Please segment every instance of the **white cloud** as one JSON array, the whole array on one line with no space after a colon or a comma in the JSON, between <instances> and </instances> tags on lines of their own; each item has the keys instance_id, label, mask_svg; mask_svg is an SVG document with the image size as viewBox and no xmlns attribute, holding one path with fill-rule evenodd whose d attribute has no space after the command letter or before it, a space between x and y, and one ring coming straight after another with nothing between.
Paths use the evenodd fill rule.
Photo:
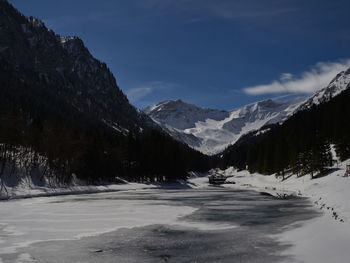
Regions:
<instances>
[{"instance_id":1,"label":"white cloud","mask_svg":"<svg viewBox=\"0 0 350 263\"><path fill-rule=\"evenodd\" d=\"M128 98L131 102L136 102L143 98L151 93L152 93L153 89L152 87L140 87L136 88L130 89L126 91L126 94Z\"/></svg>"},{"instance_id":2,"label":"white cloud","mask_svg":"<svg viewBox=\"0 0 350 263\"><path fill-rule=\"evenodd\" d=\"M154 81L148 83L137 86L137 87L126 90L125 92L129 100L133 103L138 103L142 101L146 97L152 93L156 91L161 91L170 90L183 87L181 85L173 83L169 83L161 81Z\"/></svg>"},{"instance_id":3,"label":"white cloud","mask_svg":"<svg viewBox=\"0 0 350 263\"><path fill-rule=\"evenodd\" d=\"M280 81L284 81L291 80L293 78L293 74L289 73L282 73L280 79L282 80Z\"/></svg>"},{"instance_id":4,"label":"white cloud","mask_svg":"<svg viewBox=\"0 0 350 263\"><path fill-rule=\"evenodd\" d=\"M320 62L315 65L308 71L303 72L298 78L289 73L284 73L280 76L279 80L272 81L270 84L260 85L244 88L243 90L246 94L253 95L271 94L286 93L296 93L311 94L327 86L334 77L340 72L345 70L350 67L350 59L348 59L335 62Z\"/></svg>"}]
</instances>

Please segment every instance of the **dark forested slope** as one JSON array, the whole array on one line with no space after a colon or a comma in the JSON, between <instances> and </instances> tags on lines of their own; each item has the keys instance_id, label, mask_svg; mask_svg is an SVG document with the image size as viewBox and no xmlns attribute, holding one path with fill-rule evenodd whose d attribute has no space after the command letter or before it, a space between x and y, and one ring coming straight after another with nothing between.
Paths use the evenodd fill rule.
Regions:
<instances>
[{"instance_id":1,"label":"dark forested slope","mask_svg":"<svg viewBox=\"0 0 350 263\"><path fill-rule=\"evenodd\" d=\"M114 77L105 64L92 57L82 40L76 37L61 37L46 27L40 20L23 16L5 0L0 0L0 177L6 172L13 171L8 167L15 167L21 159L25 160L25 173L31 174L33 170L41 172L43 177L49 173L58 180L68 182L74 173L80 178L93 182L100 181L113 181L118 175L133 180L171 180L185 177L188 170L203 170L209 167L207 157L172 139L162 133L160 128L147 116L132 106L117 85ZM25 158L18 153L23 151L27 153Z\"/></svg>"},{"instance_id":2,"label":"dark forested slope","mask_svg":"<svg viewBox=\"0 0 350 263\"><path fill-rule=\"evenodd\" d=\"M350 91L348 83L344 91L334 97L317 104L309 105L302 110L293 115L292 117L282 124L273 125L269 127L264 127L265 132L248 134L233 146L227 149L221 156L216 156L221 167L234 166L240 169L244 169L248 168L251 172L257 172L267 174L278 173L282 175L287 171L293 172L299 175L309 173L313 174L318 173L323 173L332 163L331 147L333 147L341 160L350 159L350 109L349 105L350 97ZM341 73L350 75L350 70Z\"/></svg>"}]
</instances>

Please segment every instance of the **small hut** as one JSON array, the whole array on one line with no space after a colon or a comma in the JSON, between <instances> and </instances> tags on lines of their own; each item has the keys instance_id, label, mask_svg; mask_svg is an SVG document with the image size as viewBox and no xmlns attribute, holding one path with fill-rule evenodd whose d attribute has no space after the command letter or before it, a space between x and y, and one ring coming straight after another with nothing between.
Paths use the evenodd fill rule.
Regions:
<instances>
[{"instance_id":1,"label":"small hut","mask_svg":"<svg viewBox=\"0 0 350 263\"><path fill-rule=\"evenodd\" d=\"M224 184L227 178L226 176L219 174L216 174L209 176L209 184L217 185Z\"/></svg>"}]
</instances>

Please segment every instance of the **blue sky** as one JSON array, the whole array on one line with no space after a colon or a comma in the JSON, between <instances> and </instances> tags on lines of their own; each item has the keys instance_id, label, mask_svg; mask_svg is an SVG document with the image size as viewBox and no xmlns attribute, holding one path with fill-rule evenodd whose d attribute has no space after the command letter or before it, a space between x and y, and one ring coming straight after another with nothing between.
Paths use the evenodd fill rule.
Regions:
<instances>
[{"instance_id":1,"label":"blue sky","mask_svg":"<svg viewBox=\"0 0 350 263\"><path fill-rule=\"evenodd\" d=\"M49 28L62 35L76 35L81 37L93 55L106 63L114 74L120 87L128 96L131 103L140 108L168 99L179 99L204 107L223 109L231 109L266 98L282 97L286 95L307 95L327 84L336 73L350 66L350 21L349 17L350 1L346 0L170 0L47 0L9 0L13 5L27 16L31 15L42 19Z\"/></svg>"}]
</instances>

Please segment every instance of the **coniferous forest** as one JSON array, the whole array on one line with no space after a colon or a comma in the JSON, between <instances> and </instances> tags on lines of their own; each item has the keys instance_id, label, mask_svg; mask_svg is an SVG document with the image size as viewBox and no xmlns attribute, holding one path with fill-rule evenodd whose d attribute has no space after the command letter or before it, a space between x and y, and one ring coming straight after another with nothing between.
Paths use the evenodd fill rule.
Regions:
<instances>
[{"instance_id":1,"label":"coniferous forest","mask_svg":"<svg viewBox=\"0 0 350 263\"><path fill-rule=\"evenodd\" d=\"M264 174L271 174L275 173L284 177L286 173L293 173L299 176L310 173L313 177L324 174L334 161L332 158L332 147L341 161L350 158L350 124L348 120L350 119L350 109L349 104L350 94L350 90L348 89L327 102L315 105L308 109L298 112L282 124L271 125L270 127L265 127L268 131L264 133L257 134L253 132L243 137L233 146L228 148L223 155L216 157L220 167L224 168L230 166L234 166L241 170L248 168L250 172L258 172Z\"/></svg>"},{"instance_id":2,"label":"coniferous forest","mask_svg":"<svg viewBox=\"0 0 350 263\"><path fill-rule=\"evenodd\" d=\"M114 182L122 178L132 181L171 181L181 178L187 178L187 171L206 171L209 167L208 157L171 138L147 116L130 104L127 98L119 88L113 75L106 65L93 57L79 37L64 37L56 34L38 19L31 17L27 18L6 1L0 0L0 44L2 48L0 54L0 176L34 175L62 183L69 183L72 178L76 177L89 183Z\"/></svg>"},{"instance_id":3,"label":"coniferous forest","mask_svg":"<svg viewBox=\"0 0 350 263\"><path fill-rule=\"evenodd\" d=\"M182 178L187 178L187 171L204 171L208 169L209 161L208 157L178 142L159 130L149 129L141 133L131 132L127 134L119 133L88 115L84 114L71 106L64 100L45 90L41 90L39 86L33 87L19 80L2 64L0 83L0 164L0 176L5 173L5 168L12 167L14 174L19 162L25 162L25 172L29 174L35 171L40 173L42 177L53 178L57 181L67 183L71 180L73 174L89 183L114 182L118 177L133 181L171 181Z\"/></svg>"},{"instance_id":4,"label":"coniferous forest","mask_svg":"<svg viewBox=\"0 0 350 263\"><path fill-rule=\"evenodd\" d=\"M52 116L42 117L13 109L0 112L0 138L1 142L0 149L0 175L4 173L4 168L8 165L15 167L15 163L25 158L27 171L29 173L39 167L43 168L41 176L54 177L58 182L69 183L74 173L79 178L90 183L107 182L113 182L119 177L132 181L173 181L177 179L186 179L188 171L204 171L208 169L208 158L158 131L151 130L141 135L134 136L131 132L127 136L119 135L105 129L96 127L87 130L72 124L64 122L58 118Z\"/></svg>"}]
</instances>

